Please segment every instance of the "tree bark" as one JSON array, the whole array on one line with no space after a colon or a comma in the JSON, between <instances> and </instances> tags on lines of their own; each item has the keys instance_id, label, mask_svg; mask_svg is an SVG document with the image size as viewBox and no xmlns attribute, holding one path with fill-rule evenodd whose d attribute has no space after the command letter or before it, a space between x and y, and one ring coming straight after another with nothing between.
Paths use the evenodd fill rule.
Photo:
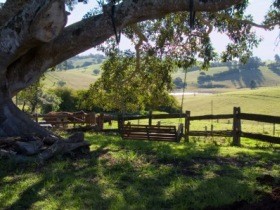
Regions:
<instances>
[{"instance_id":1,"label":"tree bark","mask_svg":"<svg viewBox=\"0 0 280 210\"><path fill-rule=\"evenodd\" d=\"M52 133L51 132L41 127L37 123L30 119L30 117L19 109L13 102L11 98L0 98L0 136L2 137L23 136L31 136L33 135L43 137L48 136Z\"/></svg>"}]
</instances>

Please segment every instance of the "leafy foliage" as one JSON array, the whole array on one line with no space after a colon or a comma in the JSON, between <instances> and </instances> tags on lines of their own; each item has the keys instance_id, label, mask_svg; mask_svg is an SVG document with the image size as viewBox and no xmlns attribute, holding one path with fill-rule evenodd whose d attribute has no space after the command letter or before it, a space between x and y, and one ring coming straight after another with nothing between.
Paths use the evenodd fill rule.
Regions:
<instances>
[{"instance_id":1,"label":"leafy foliage","mask_svg":"<svg viewBox=\"0 0 280 210\"><path fill-rule=\"evenodd\" d=\"M52 89L52 93L58 97L59 99L60 97L61 103L60 102L58 111L76 111L76 109L77 97L75 93L72 89L66 88L57 88L53 90Z\"/></svg>"},{"instance_id":2,"label":"leafy foliage","mask_svg":"<svg viewBox=\"0 0 280 210\"><path fill-rule=\"evenodd\" d=\"M278 75L280 75L280 56L276 54L275 57L275 62L272 63L268 65L269 69L271 70Z\"/></svg>"},{"instance_id":3,"label":"leafy foliage","mask_svg":"<svg viewBox=\"0 0 280 210\"><path fill-rule=\"evenodd\" d=\"M117 50L111 52L110 57L103 63L102 68L103 73L100 79L90 87L90 106L95 106L102 107L106 110L114 110L124 112L133 112L145 109L155 109L161 106L174 106L174 100L170 100L170 97L167 92L172 88L172 81L170 73L173 71L174 63L168 58L161 60L155 56L143 55L140 68L138 69L136 64L137 62L133 55L128 52L122 52Z\"/></svg>"},{"instance_id":4,"label":"leafy foliage","mask_svg":"<svg viewBox=\"0 0 280 210\"><path fill-rule=\"evenodd\" d=\"M274 0L273 4L271 5L270 9L266 15L265 18L264 24L269 25L270 27L270 29L274 29L277 24L279 27L280 23L280 1L278 0Z\"/></svg>"},{"instance_id":5,"label":"leafy foliage","mask_svg":"<svg viewBox=\"0 0 280 210\"><path fill-rule=\"evenodd\" d=\"M17 96L17 100L24 105L22 105L22 110L25 111L32 113L34 113L36 109L39 104L42 104L43 100L43 92L42 88L43 86L41 82L39 81L38 81L32 85L19 93ZM27 104L27 108L26 106Z\"/></svg>"}]
</instances>

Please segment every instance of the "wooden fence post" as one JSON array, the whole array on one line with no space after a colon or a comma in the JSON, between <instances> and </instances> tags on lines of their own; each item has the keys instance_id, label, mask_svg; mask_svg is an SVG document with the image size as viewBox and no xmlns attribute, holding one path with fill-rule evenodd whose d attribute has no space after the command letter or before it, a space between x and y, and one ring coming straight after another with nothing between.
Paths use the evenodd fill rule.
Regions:
<instances>
[{"instance_id":1,"label":"wooden fence post","mask_svg":"<svg viewBox=\"0 0 280 210\"><path fill-rule=\"evenodd\" d=\"M185 132L184 130L185 134L185 141L189 142L189 138L190 124L190 111L186 111L185 116Z\"/></svg>"},{"instance_id":2,"label":"wooden fence post","mask_svg":"<svg viewBox=\"0 0 280 210\"><path fill-rule=\"evenodd\" d=\"M153 125L152 124L152 111L150 109L149 114L149 126Z\"/></svg>"},{"instance_id":3,"label":"wooden fence post","mask_svg":"<svg viewBox=\"0 0 280 210\"><path fill-rule=\"evenodd\" d=\"M104 113L101 113L99 116L99 123L98 121L100 131L102 131L104 128Z\"/></svg>"},{"instance_id":4,"label":"wooden fence post","mask_svg":"<svg viewBox=\"0 0 280 210\"><path fill-rule=\"evenodd\" d=\"M234 107L233 114L233 145L236 146L240 146L241 127L240 112L241 114L240 107Z\"/></svg>"},{"instance_id":5,"label":"wooden fence post","mask_svg":"<svg viewBox=\"0 0 280 210\"><path fill-rule=\"evenodd\" d=\"M96 123L96 116L95 112L91 112L93 113L90 113L90 120L89 120L91 125L95 125Z\"/></svg>"},{"instance_id":6,"label":"wooden fence post","mask_svg":"<svg viewBox=\"0 0 280 210\"><path fill-rule=\"evenodd\" d=\"M38 113L36 111L35 116L35 120L37 124L38 122Z\"/></svg>"},{"instance_id":7,"label":"wooden fence post","mask_svg":"<svg viewBox=\"0 0 280 210\"><path fill-rule=\"evenodd\" d=\"M123 126L124 126L123 116L124 115L120 114L118 116L118 129L120 134L122 135Z\"/></svg>"}]
</instances>

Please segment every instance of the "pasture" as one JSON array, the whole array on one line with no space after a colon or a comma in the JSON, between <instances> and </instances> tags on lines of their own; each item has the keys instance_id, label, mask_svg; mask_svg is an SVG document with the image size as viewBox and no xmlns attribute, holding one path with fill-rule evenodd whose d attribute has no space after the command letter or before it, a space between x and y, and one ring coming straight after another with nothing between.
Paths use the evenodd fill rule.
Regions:
<instances>
[{"instance_id":1,"label":"pasture","mask_svg":"<svg viewBox=\"0 0 280 210\"><path fill-rule=\"evenodd\" d=\"M45 80L43 80L43 83L46 89L52 88L57 85L58 81L62 81L66 82L65 87L71 88L75 90L78 90L85 89L89 88L89 85L95 82L100 76L100 74L98 75L94 75L93 72L94 69L100 69L100 64L94 64L96 65L92 65L85 67L76 68L72 70L62 71L47 72Z\"/></svg>"},{"instance_id":2,"label":"pasture","mask_svg":"<svg viewBox=\"0 0 280 210\"><path fill-rule=\"evenodd\" d=\"M88 66L84 67L75 68L70 70L54 71L48 72L46 75L46 79L43 81L47 89L48 88L52 88L57 82L62 80L66 82L65 86L71 88L76 89L84 89L88 88L90 84L94 83L101 75L94 75L93 72L94 69L100 69L101 64L93 64ZM225 78L215 81L213 81L213 84L219 84L225 86L225 88L221 88L200 90L198 91L225 92L230 90L233 91L241 87L247 87L243 80L256 80L259 86L263 87L276 86L280 84L279 80L280 76L269 70L267 66L261 66L257 72L249 73L244 74L237 78L233 77ZM223 74L229 71L229 67L213 67L206 71L198 71L200 70L189 72L187 74L187 81L188 90L192 91L194 90L198 90L197 80L201 72L204 72L208 75L212 76L215 74ZM184 77L183 69L178 69L171 74L173 79L180 77L183 81ZM79 65L86 60L82 59L74 62L75 66ZM258 75L257 79L251 76L256 74Z\"/></svg>"},{"instance_id":3,"label":"pasture","mask_svg":"<svg viewBox=\"0 0 280 210\"><path fill-rule=\"evenodd\" d=\"M18 165L1 159L0 168L0 209L198 209L224 207L252 206L274 205L273 200L268 204L263 203L262 196L274 196L270 193L279 183L280 162L279 147L264 143L258 143L244 138L242 147L233 147L226 143L217 146L213 141L192 138L190 143L173 143L130 141L121 140L119 136L92 134L88 133L85 138L91 143L90 154L81 154L77 156L59 157L42 166L36 164L28 165ZM270 177L270 182L262 181L264 177Z\"/></svg>"},{"instance_id":4,"label":"pasture","mask_svg":"<svg viewBox=\"0 0 280 210\"><path fill-rule=\"evenodd\" d=\"M215 78L212 82L214 85L217 84L224 86L224 88L217 88L213 90L216 92L224 92L229 90L233 90L241 88L245 88L249 81L254 80L256 81L259 87L265 87L276 86L280 84L279 81L280 78L279 75L270 70L267 66L262 66L257 69L253 71L241 71L240 75L234 74L225 74L230 72L229 67L223 66L225 67L214 67L210 68L206 71L198 71L200 70L188 72L187 75L186 82L189 90L197 90L198 88L197 80L201 72L203 72L207 75L213 76L216 75L216 80ZM183 80L185 74L180 68L171 76L174 78L179 77ZM212 90L210 89L206 89L207 91Z\"/></svg>"},{"instance_id":5,"label":"pasture","mask_svg":"<svg viewBox=\"0 0 280 210\"><path fill-rule=\"evenodd\" d=\"M254 89L242 89L209 95L198 94L186 95L184 98L183 110L187 110L191 111L192 115L201 115L210 114L212 110L211 104L213 101L213 114L223 114L232 113L232 107L241 107L241 112L251 113L264 114L269 115L280 116L280 102L279 104L280 96L280 87L266 87ZM181 101L181 96L177 96L178 101Z\"/></svg>"}]
</instances>

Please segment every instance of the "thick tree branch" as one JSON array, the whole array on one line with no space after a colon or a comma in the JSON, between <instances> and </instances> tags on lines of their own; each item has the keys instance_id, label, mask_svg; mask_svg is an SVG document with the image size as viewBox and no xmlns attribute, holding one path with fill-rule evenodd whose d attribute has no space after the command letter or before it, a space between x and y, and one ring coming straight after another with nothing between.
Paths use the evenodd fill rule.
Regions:
<instances>
[{"instance_id":1,"label":"thick tree branch","mask_svg":"<svg viewBox=\"0 0 280 210\"><path fill-rule=\"evenodd\" d=\"M10 66L8 77L13 79L10 87L13 94L26 87L26 85L31 84L35 81L49 68L71 57L102 43L114 34L111 19L111 8L104 6L104 13L79 22L68 27L53 41L30 51L28 54L21 59L29 62L17 62ZM170 13L185 11L188 11L190 0L127 0L116 6L115 13L115 24L118 30L135 23L151 19L161 18ZM215 12L243 2L243 0L229 0L225 1L215 0L203 3L198 0L194 1L196 11L204 11Z\"/></svg>"},{"instance_id":2,"label":"thick tree branch","mask_svg":"<svg viewBox=\"0 0 280 210\"><path fill-rule=\"evenodd\" d=\"M23 7L25 5L31 2L33 0L6 0L3 7L0 10L0 27L4 25L7 21L16 15Z\"/></svg>"},{"instance_id":3,"label":"thick tree branch","mask_svg":"<svg viewBox=\"0 0 280 210\"><path fill-rule=\"evenodd\" d=\"M66 15L63 0L50 0L46 1L42 0L34 1L29 3L12 18L11 17L6 24L0 28L0 65L3 75L3 69L6 69L8 65L20 57L25 54L32 48L36 46L41 42L49 42L59 34L64 27L66 23ZM6 2L9 3L10 1Z\"/></svg>"}]
</instances>

